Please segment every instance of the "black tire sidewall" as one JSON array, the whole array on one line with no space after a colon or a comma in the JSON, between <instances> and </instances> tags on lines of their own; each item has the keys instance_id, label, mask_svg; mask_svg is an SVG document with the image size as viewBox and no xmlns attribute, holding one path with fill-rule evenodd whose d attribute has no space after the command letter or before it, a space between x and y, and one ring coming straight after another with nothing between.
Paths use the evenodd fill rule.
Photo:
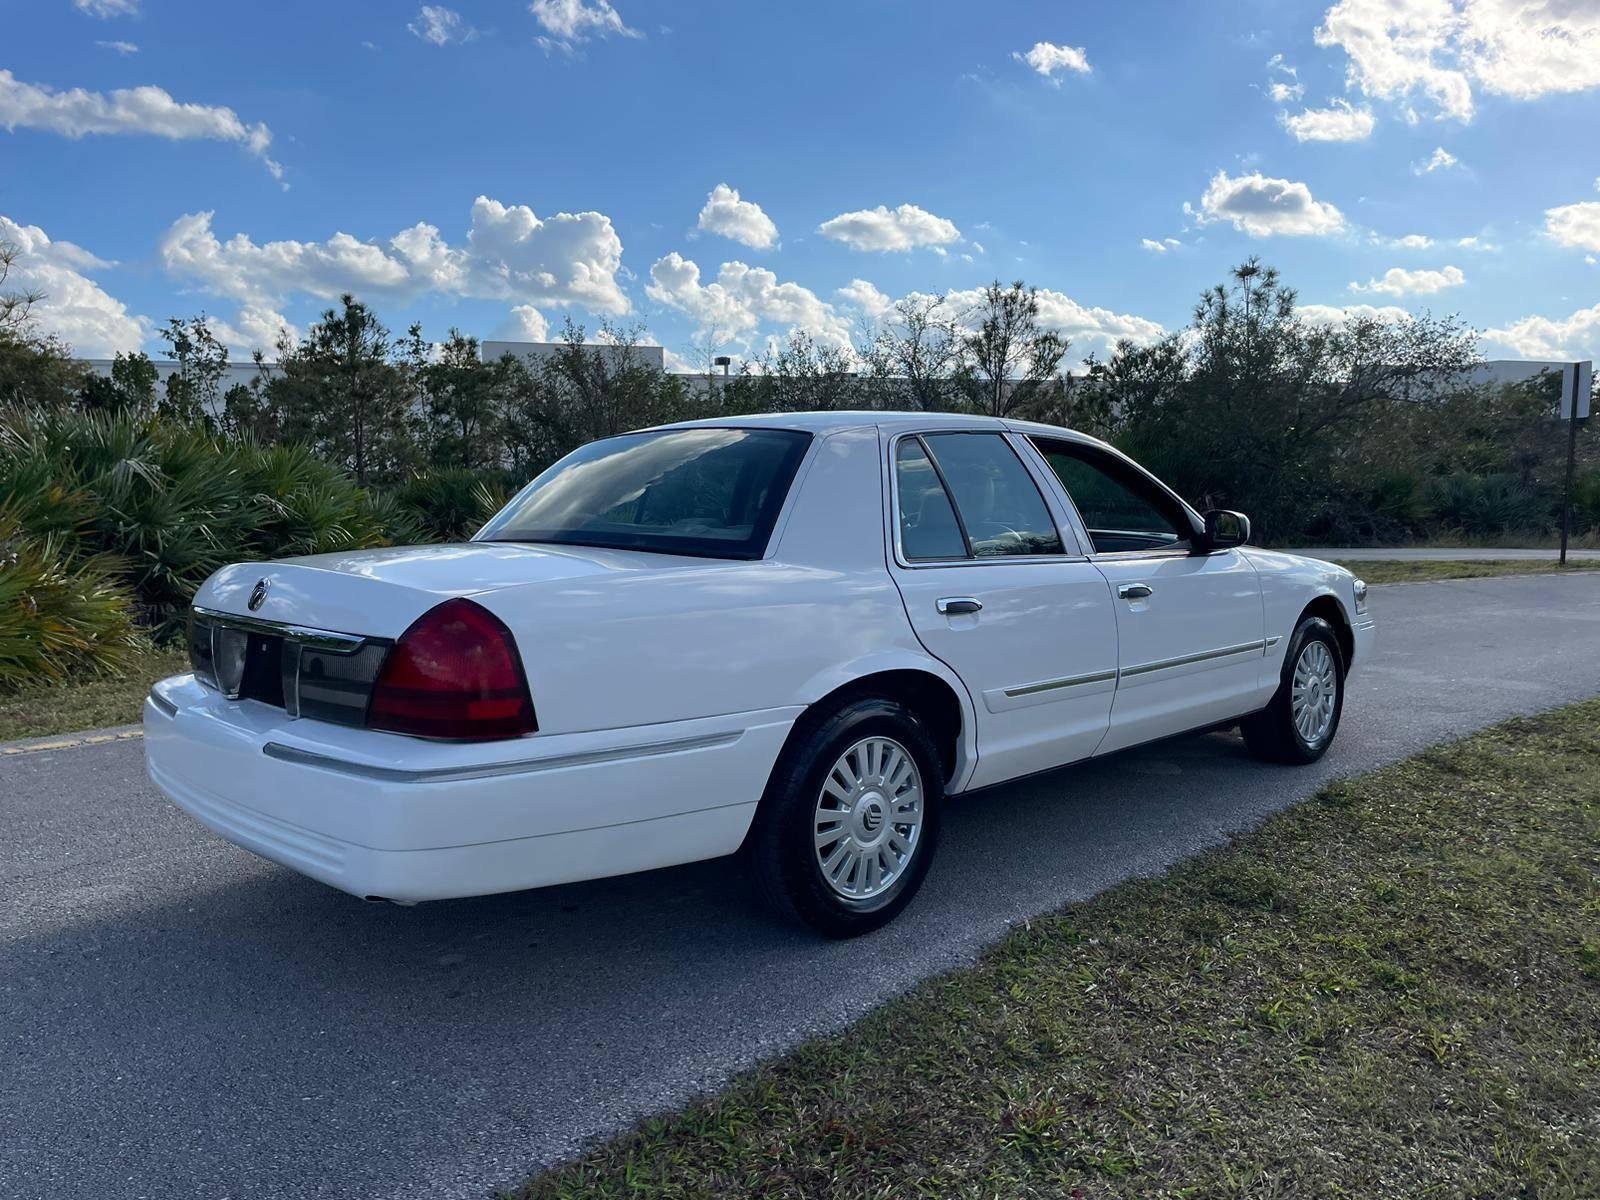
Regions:
<instances>
[{"instance_id":1,"label":"black tire sidewall","mask_svg":"<svg viewBox=\"0 0 1600 1200\"><path fill-rule=\"evenodd\" d=\"M1343 652L1333 627L1321 617L1310 616L1303 619L1293 635L1283 669L1277 716L1286 745L1298 761L1310 762L1320 758L1332 744L1339 730L1345 696L1345 669ZM1332 721L1326 735L1314 744L1303 739L1294 723L1292 707L1293 680L1295 665L1306 646L1311 641L1321 641L1330 652L1334 666L1336 685L1335 703Z\"/></svg>"},{"instance_id":2,"label":"black tire sidewall","mask_svg":"<svg viewBox=\"0 0 1600 1200\"><path fill-rule=\"evenodd\" d=\"M926 876L938 845L944 788L938 754L924 726L911 711L891 699L869 698L849 702L814 724L787 749L763 800L763 811L757 819L756 869L766 876L760 881L770 897L791 915L830 936L841 937L866 932L887 923L912 900ZM922 780L923 820L916 851L906 872L882 895L857 902L840 895L825 881L814 849L815 802L828 772L845 749L859 740L876 734L894 739L913 757Z\"/></svg>"}]
</instances>

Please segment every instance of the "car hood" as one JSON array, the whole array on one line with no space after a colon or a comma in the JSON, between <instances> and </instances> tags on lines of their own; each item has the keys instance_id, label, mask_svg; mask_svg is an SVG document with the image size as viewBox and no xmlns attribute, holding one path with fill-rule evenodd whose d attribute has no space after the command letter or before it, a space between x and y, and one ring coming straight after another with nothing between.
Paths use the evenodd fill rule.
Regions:
<instances>
[{"instance_id":1,"label":"car hood","mask_svg":"<svg viewBox=\"0 0 1600 1200\"><path fill-rule=\"evenodd\" d=\"M233 564L213 574L194 599L196 606L284 623L375 637L396 637L420 615L445 598L476 595L535 584L603 576L686 570L722 561L598 548L503 542L468 542L452 544L385 548L298 557L273 562ZM254 608L250 604L261 584L265 585Z\"/></svg>"}]
</instances>

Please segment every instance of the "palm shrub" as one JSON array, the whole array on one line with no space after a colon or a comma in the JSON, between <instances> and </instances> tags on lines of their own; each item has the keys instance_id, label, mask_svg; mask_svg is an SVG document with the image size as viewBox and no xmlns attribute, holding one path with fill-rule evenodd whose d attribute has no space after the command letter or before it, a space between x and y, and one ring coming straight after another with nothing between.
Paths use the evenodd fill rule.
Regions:
<instances>
[{"instance_id":1,"label":"palm shrub","mask_svg":"<svg viewBox=\"0 0 1600 1200\"><path fill-rule=\"evenodd\" d=\"M1427 503L1435 521L1445 529L1476 536L1521 532L1548 533L1553 525L1552 507L1548 499L1535 488L1508 474L1477 475L1458 472L1431 481L1427 496Z\"/></svg>"},{"instance_id":2,"label":"palm shrub","mask_svg":"<svg viewBox=\"0 0 1600 1200\"><path fill-rule=\"evenodd\" d=\"M111 673L125 666L135 646L131 617L131 597L117 581L117 564L103 556L78 557L70 546L71 538L57 533L40 538L24 534L22 517L9 506L0 505L0 692L41 681L54 681L86 672Z\"/></svg>"},{"instance_id":3,"label":"palm shrub","mask_svg":"<svg viewBox=\"0 0 1600 1200\"><path fill-rule=\"evenodd\" d=\"M399 508L411 514L413 524L424 536L419 541L454 541L467 539L505 504L511 492L509 475L459 469L445 469L415 476L395 488L390 495Z\"/></svg>"}]
</instances>

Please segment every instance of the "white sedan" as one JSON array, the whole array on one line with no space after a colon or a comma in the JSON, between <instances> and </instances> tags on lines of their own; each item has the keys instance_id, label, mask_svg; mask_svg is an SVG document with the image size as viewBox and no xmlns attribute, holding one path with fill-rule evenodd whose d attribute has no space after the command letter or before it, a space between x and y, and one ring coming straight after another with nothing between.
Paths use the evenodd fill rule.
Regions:
<instances>
[{"instance_id":1,"label":"white sedan","mask_svg":"<svg viewBox=\"0 0 1600 1200\"><path fill-rule=\"evenodd\" d=\"M1371 652L1365 585L1332 564L1247 547L1249 520L1234 512L1200 514L1111 446L1065 429L1000 419L909 413L762 415L669 426L593 442L548 468L467 543L349 552L222 568L196 594L189 640L193 671L156 684L144 711L149 775L175 802L234 843L358 896L404 903L509 891L656 868L743 851L778 910L835 936L884 924L911 900L931 867L945 798L1181 733L1239 725L1250 748L1273 760L1304 763L1322 756L1337 733L1348 671Z\"/></svg>"}]
</instances>

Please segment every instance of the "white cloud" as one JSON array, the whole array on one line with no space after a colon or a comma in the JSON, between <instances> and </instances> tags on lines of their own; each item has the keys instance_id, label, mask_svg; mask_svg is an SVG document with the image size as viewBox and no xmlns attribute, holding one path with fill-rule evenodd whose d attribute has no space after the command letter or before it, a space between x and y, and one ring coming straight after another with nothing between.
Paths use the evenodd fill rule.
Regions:
<instances>
[{"instance_id":1,"label":"white cloud","mask_svg":"<svg viewBox=\"0 0 1600 1200\"><path fill-rule=\"evenodd\" d=\"M541 342L548 341L549 324L544 315L531 305L517 305L512 308L509 315L495 330L494 340Z\"/></svg>"},{"instance_id":2,"label":"white cloud","mask_svg":"<svg viewBox=\"0 0 1600 1200\"><path fill-rule=\"evenodd\" d=\"M138 15L139 9L139 0L74 0L75 7L81 12L101 18Z\"/></svg>"},{"instance_id":3,"label":"white cloud","mask_svg":"<svg viewBox=\"0 0 1600 1200\"><path fill-rule=\"evenodd\" d=\"M844 302L860 308L866 316L876 319L884 315L893 305L892 299L869 281L854 279L847 285L837 290L837 294Z\"/></svg>"},{"instance_id":4,"label":"white cloud","mask_svg":"<svg viewBox=\"0 0 1600 1200\"><path fill-rule=\"evenodd\" d=\"M1319 109L1307 109L1296 115L1282 114L1281 120L1287 130L1299 141L1360 141L1370 136L1377 122L1369 109L1358 109L1341 100L1335 100L1330 107Z\"/></svg>"},{"instance_id":5,"label":"white cloud","mask_svg":"<svg viewBox=\"0 0 1600 1200\"><path fill-rule=\"evenodd\" d=\"M1463 285L1466 281L1463 272L1455 266L1447 266L1440 270L1423 269L1415 271L1397 267L1389 269L1380 279L1374 279L1365 284L1354 283L1350 285L1352 291L1378 293L1399 296L1413 294L1433 294L1449 288Z\"/></svg>"},{"instance_id":6,"label":"white cloud","mask_svg":"<svg viewBox=\"0 0 1600 1200\"><path fill-rule=\"evenodd\" d=\"M1376 306L1361 304L1338 306L1308 304L1297 306L1296 312L1301 319L1313 325L1341 325L1353 319L1370 319L1390 323L1411 320L1413 316L1406 310L1397 306Z\"/></svg>"},{"instance_id":7,"label":"white cloud","mask_svg":"<svg viewBox=\"0 0 1600 1200\"><path fill-rule=\"evenodd\" d=\"M97 40L96 45L102 48L110 50L120 55L125 56L139 53L139 47L132 42L120 40L107 41Z\"/></svg>"},{"instance_id":8,"label":"white cloud","mask_svg":"<svg viewBox=\"0 0 1600 1200\"><path fill-rule=\"evenodd\" d=\"M275 241L258 244L243 232L221 242L214 232L212 212L189 213L174 223L160 242L162 260L169 273L195 281L207 291L265 309L296 293L331 300L346 291L404 299L430 292L459 297L573 305L609 314L627 314L630 305L618 282L623 247L607 216L592 212L538 218L528 206L507 206L481 195L473 204L465 246L450 246L434 226L421 222L378 244L339 231L323 242Z\"/></svg>"},{"instance_id":9,"label":"white cloud","mask_svg":"<svg viewBox=\"0 0 1600 1200\"><path fill-rule=\"evenodd\" d=\"M1393 240L1390 244L1399 248L1412 249L1425 249L1433 246L1433 239L1425 235L1417 234L1410 234Z\"/></svg>"},{"instance_id":10,"label":"white cloud","mask_svg":"<svg viewBox=\"0 0 1600 1200\"><path fill-rule=\"evenodd\" d=\"M1061 292L1041 287L1037 292L1040 324L1070 338L1074 358L1080 358L1093 351L1105 356L1121 338L1145 345L1158 339L1166 332L1159 323L1135 315L1118 313L1105 308L1083 305ZM968 322L983 298L983 289L975 289L948 292L946 298L953 312L967 315Z\"/></svg>"},{"instance_id":11,"label":"white cloud","mask_svg":"<svg viewBox=\"0 0 1600 1200\"><path fill-rule=\"evenodd\" d=\"M547 52L555 48L571 55L576 46L594 37L603 38L615 35L630 38L643 38L641 32L626 25L621 17L608 0L534 0L528 8L548 35L536 39Z\"/></svg>"},{"instance_id":12,"label":"white cloud","mask_svg":"<svg viewBox=\"0 0 1600 1200\"><path fill-rule=\"evenodd\" d=\"M952 222L906 202L891 210L881 204L874 209L843 213L821 224L818 231L830 239L842 242L858 250L883 252L909 250L917 246L939 246L960 241L962 235Z\"/></svg>"},{"instance_id":13,"label":"white cloud","mask_svg":"<svg viewBox=\"0 0 1600 1200\"><path fill-rule=\"evenodd\" d=\"M1040 75L1051 78L1059 71L1068 71L1083 74L1092 72L1084 48L1059 45L1043 41L1036 43L1027 53L1013 52L1012 59L1025 64Z\"/></svg>"},{"instance_id":14,"label":"white cloud","mask_svg":"<svg viewBox=\"0 0 1600 1200\"><path fill-rule=\"evenodd\" d=\"M422 5L415 19L407 25L408 30L419 39L440 47L472 40L477 36L477 30L465 22L460 13L445 6L433 5Z\"/></svg>"},{"instance_id":15,"label":"white cloud","mask_svg":"<svg viewBox=\"0 0 1600 1200\"><path fill-rule=\"evenodd\" d=\"M1600 250L1600 202L1580 202L1546 210L1545 232L1547 236L1562 246L1590 250Z\"/></svg>"},{"instance_id":16,"label":"white cloud","mask_svg":"<svg viewBox=\"0 0 1600 1200\"><path fill-rule=\"evenodd\" d=\"M77 139L90 135L151 135L175 140L208 139L238 143L262 161L275 178L282 180L282 167L267 154L273 135L265 123L245 124L231 108L179 102L160 87L144 86L103 93L77 88L59 92L47 86L19 82L9 70L0 69L0 125L13 132L21 126Z\"/></svg>"},{"instance_id":17,"label":"white cloud","mask_svg":"<svg viewBox=\"0 0 1600 1200\"><path fill-rule=\"evenodd\" d=\"M1287 64L1281 54L1274 54L1267 64L1269 74L1268 93L1273 102L1281 104L1297 101L1303 97L1305 89L1303 84L1298 81L1296 68ZM1284 78L1271 78L1272 75L1280 75Z\"/></svg>"},{"instance_id":18,"label":"white cloud","mask_svg":"<svg viewBox=\"0 0 1600 1200\"><path fill-rule=\"evenodd\" d=\"M148 339L153 327L148 319L130 314L125 305L105 292L86 272L97 272L114 266L73 243L51 239L42 228L0 216L0 241L9 242L21 252L6 281L6 291L43 292L45 297L34 306L31 314L41 331L61 337L79 354L86 357L109 357L118 351L135 351Z\"/></svg>"},{"instance_id":19,"label":"white cloud","mask_svg":"<svg viewBox=\"0 0 1600 1200\"><path fill-rule=\"evenodd\" d=\"M741 199L739 191L724 183L719 183L711 192L698 217L698 229L724 236L755 249L769 249L778 239L778 228L757 203Z\"/></svg>"},{"instance_id":20,"label":"white cloud","mask_svg":"<svg viewBox=\"0 0 1600 1200\"><path fill-rule=\"evenodd\" d=\"M1528 316L1503 328L1491 328L1485 331L1484 340L1506 347L1523 358L1569 360L1600 359L1600 303L1590 308L1578 310L1565 319L1553 319L1541 316Z\"/></svg>"},{"instance_id":21,"label":"white cloud","mask_svg":"<svg viewBox=\"0 0 1600 1200\"><path fill-rule=\"evenodd\" d=\"M233 361L249 360L256 350L260 350L270 359L275 358L279 337L286 337L294 343L302 339L302 331L280 313L268 308L245 304L239 311L235 321L230 322L208 314L207 321L212 334L228 348Z\"/></svg>"},{"instance_id":22,"label":"white cloud","mask_svg":"<svg viewBox=\"0 0 1600 1200\"><path fill-rule=\"evenodd\" d=\"M1164 242L1155 240L1148 238L1144 238L1140 240L1142 248L1153 253L1163 254L1167 252L1169 247Z\"/></svg>"},{"instance_id":23,"label":"white cloud","mask_svg":"<svg viewBox=\"0 0 1600 1200\"><path fill-rule=\"evenodd\" d=\"M1202 199L1197 216L1201 223L1228 220L1238 229L1253 237L1323 235L1341 232L1345 227L1344 215L1332 204L1315 200L1306 184L1264 176L1259 172L1232 178L1225 171L1219 171L1212 179Z\"/></svg>"},{"instance_id":24,"label":"white cloud","mask_svg":"<svg viewBox=\"0 0 1600 1200\"><path fill-rule=\"evenodd\" d=\"M1459 159L1442 147L1438 147L1428 159L1418 161L1412 164L1412 170L1414 174L1419 175L1429 174L1439 170L1447 170L1459 164Z\"/></svg>"},{"instance_id":25,"label":"white cloud","mask_svg":"<svg viewBox=\"0 0 1600 1200\"><path fill-rule=\"evenodd\" d=\"M691 316L702 333L713 332L748 346L753 335L764 323L805 330L821 342L843 348L850 348L850 322L808 288L792 282L780 282L773 272L737 261L723 263L714 282L702 283L698 265L674 251L653 263L646 291L651 299Z\"/></svg>"},{"instance_id":26,"label":"white cloud","mask_svg":"<svg viewBox=\"0 0 1600 1200\"><path fill-rule=\"evenodd\" d=\"M1579 91L1600 86L1600 7L1585 0L1338 0L1327 12L1315 35L1318 45L1341 48L1348 57L1347 74L1350 85L1375 98L1407 100L1418 94L1430 101L1438 117L1469 121L1475 112L1474 89L1525 100L1551 93Z\"/></svg>"}]
</instances>

